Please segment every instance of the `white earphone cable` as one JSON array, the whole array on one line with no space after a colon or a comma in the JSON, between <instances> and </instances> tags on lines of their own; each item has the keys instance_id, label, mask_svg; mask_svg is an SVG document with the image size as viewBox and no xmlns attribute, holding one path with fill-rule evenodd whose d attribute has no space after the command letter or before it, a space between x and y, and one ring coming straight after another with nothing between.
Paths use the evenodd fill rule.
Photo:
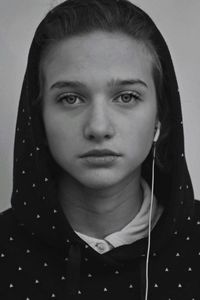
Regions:
<instances>
[{"instance_id":1,"label":"white earphone cable","mask_svg":"<svg viewBox=\"0 0 200 300\"><path fill-rule=\"evenodd\" d=\"M156 142L154 142L153 145L153 155L152 170L152 174L151 191L151 198L150 203L149 218L148 235L148 245L147 249L146 266L146 283L145 296L145 300L148 300L148 296L149 282L148 273L149 275L149 258L150 254L151 238L151 227L152 211L153 207L154 191L154 174L155 158L156 146Z\"/></svg>"}]
</instances>

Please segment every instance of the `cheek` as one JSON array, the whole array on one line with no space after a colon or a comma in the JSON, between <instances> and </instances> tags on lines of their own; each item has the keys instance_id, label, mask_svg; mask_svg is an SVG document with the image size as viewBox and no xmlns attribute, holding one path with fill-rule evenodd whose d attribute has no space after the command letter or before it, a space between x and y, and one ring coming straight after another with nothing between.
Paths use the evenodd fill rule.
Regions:
<instances>
[{"instance_id":1,"label":"cheek","mask_svg":"<svg viewBox=\"0 0 200 300\"><path fill-rule=\"evenodd\" d=\"M139 145L141 153L142 156L143 154L144 159L145 159L149 152L152 146L154 133L154 122L153 124L149 124L149 127L144 127L142 131L141 130L141 135L139 137Z\"/></svg>"},{"instance_id":2,"label":"cheek","mask_svg":"<svg viewBox=\"0 0 200 300\"><path fill-rule=\"evenodd\" d=\"M153 139L154 135L155 123L156 116L153 114L148 117L144 115L144 118L139 115L133 119L135 121L129 122L127 131L122 132L124 145L127 145L127 150L130 155L137 155L139 160L141 158L145 159L145 158L148 154L152 146Z\"/></svg>"},{"instance_id":3,"label":"cheek","mask_svg":"<svg viewBox=\"0 0 200 300\"><path fill-rule=\"evenodd\" d=\"M73 138L78 135L77 134L77 127L72 125L66 118L62 118L62 116L52 114L47 111L48 112L44 112L43 119L44 119L44 123L47 139L48 144L50 151L54 157L54 158L65 155L67 158L66 154L68 154L76 148L76 139Z\"/></svg>"}]
</instances>

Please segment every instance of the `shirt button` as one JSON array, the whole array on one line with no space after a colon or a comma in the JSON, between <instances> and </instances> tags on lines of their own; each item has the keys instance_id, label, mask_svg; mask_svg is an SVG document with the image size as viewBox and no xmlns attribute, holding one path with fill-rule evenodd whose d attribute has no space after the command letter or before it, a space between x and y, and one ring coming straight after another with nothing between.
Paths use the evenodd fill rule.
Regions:
<instances>
[{"instance_id":1,"label":"shirt button","mask_svg":"<svg viewBox=\"0 0 200 300\"><path fill-rule=\"evenodd\" d=\"M106 245L105 244L100 242L101 243L98 243L95 245L100 253L102 253L106 251Z\"/></svg>"}]
</instances>

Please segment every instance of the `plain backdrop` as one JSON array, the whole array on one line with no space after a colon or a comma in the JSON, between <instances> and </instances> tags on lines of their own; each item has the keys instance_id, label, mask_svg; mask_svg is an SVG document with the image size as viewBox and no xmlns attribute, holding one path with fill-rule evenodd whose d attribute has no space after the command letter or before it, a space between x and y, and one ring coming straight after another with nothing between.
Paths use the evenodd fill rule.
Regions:
<instances>
[{"instance_id":1,"label":"plain backdrop","mask_svg":"<svg viewBox=\"0 0 200 300\"><path fill-rule=\"evenodd\" d=\"M200 30L200 0L133 0L133 2L145 10L153 19L164 36L170 49L174 63L181 95L185 137L186 157L194 188L196 198L200 199L200 161L199 157L200 147L200 78L199 74L200 64L200 38L199 34ZM12 188L12 175L14 136L18 103L30 45L36 27L51 7L63 1L43 0L0 0L0 211L9 207Z\"/></svg>"}]
</instances>

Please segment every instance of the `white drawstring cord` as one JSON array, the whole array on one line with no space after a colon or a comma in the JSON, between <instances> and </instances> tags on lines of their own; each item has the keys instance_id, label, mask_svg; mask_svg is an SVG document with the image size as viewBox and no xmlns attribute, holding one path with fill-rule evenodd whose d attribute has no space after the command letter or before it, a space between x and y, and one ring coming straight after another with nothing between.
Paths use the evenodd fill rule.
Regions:
<instances>
[{"instance_id":1,"label":"white drawstring cord","mask_svg":"<svg viewBox=\"0 0 200 300\"><path fill-rule=\"evenodd\" d=\"M155 157L156 148L156 144L154 141L153 146L153 154L152 171L152 175L151 192L150 209L149 214L149 218L148 235L148 245L147 249L146 266L146 283L145 296L145 300L148 300L148 296L149 282L148 276L149 270L149 258L150 254L151 238L151 227L152 211L153 207L154 191L154 175Z\"/></svg>"}]
</instances>

